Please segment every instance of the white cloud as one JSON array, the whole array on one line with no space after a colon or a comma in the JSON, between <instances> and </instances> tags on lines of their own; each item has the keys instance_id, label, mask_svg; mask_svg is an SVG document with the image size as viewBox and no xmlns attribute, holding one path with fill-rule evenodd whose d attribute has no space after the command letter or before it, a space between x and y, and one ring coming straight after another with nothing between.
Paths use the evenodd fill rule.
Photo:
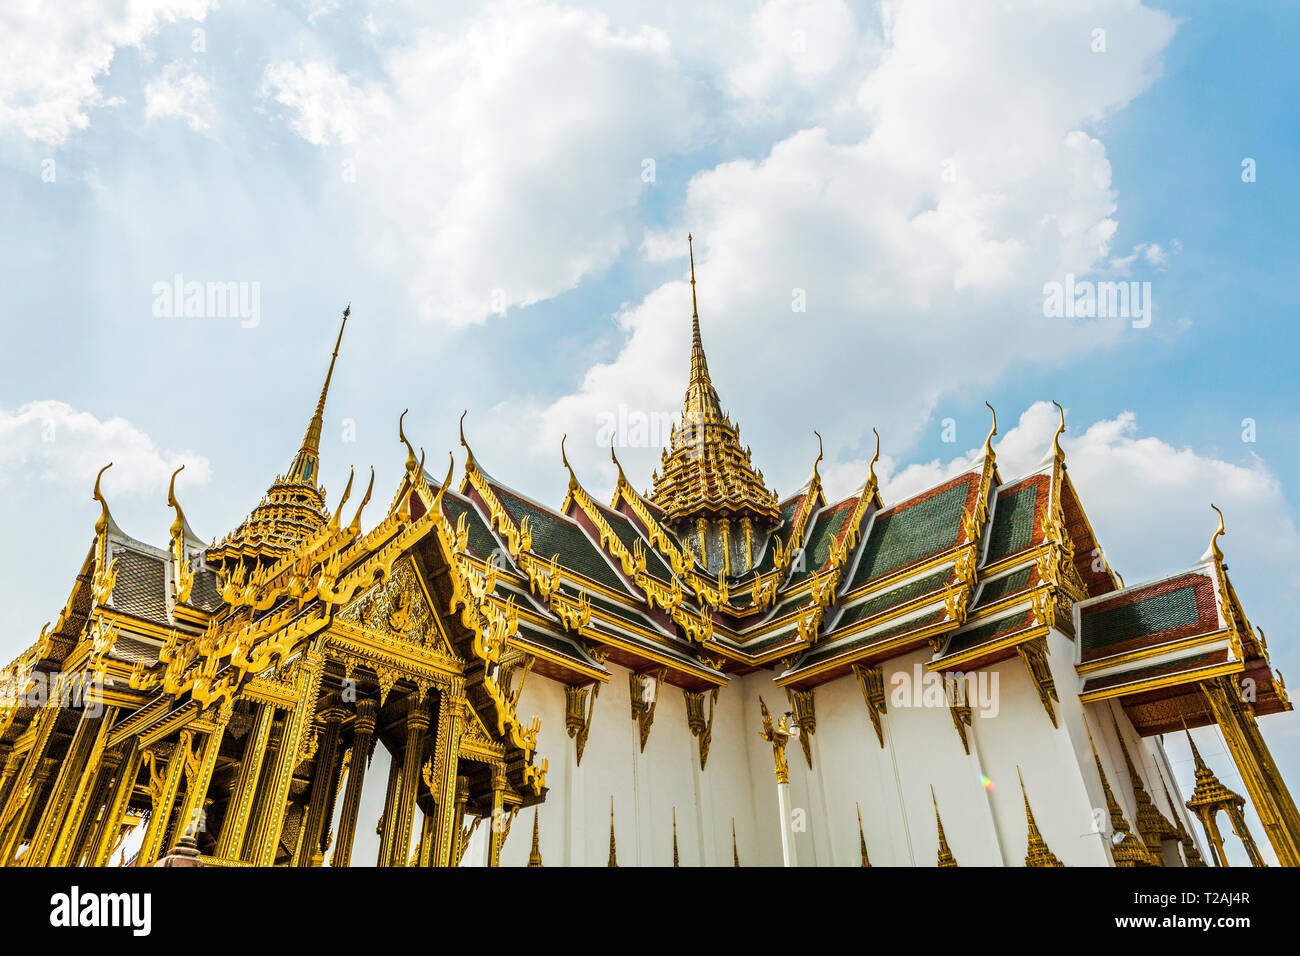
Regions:
<instances>
[{"instance_id":1,"label":"white cloud","mask_svg":"<svg viewBox=\"0 0 1300 956\"><path fill-rule=\"evenodd\" d=\"M700 310L714 378L725 401L744 412L756 462L783 492L803 481L813 454L783 460L774 456L815 426L825 435L830 460L863 450L878 424L888 447L906 450L944 394L978 394L1021 363L1050 366L1139 332L1118 321L1072 322L1042 318L1043 282L1105 265L1118 207L1105 146L1090 129L1149 85L1174 28L1172 18L1128 0L1100 4L887 4L887 52L861 82L857 99L870 132L850 143L825 128L809 128L783 139L760 160L727 161L692 178L678 229L645 239L643 249L658 256L673 243L684 256L686 229L695 231ZM689 288L670 281L618 315L626 344L614 360L591 369L575 392L552 403L540 421L520 424L549 455L562 433L585 434L621 402L650 410L677 405L685 372L689 333ZM1100 18L1110 26L1110 53L1090 53L1089 34ZM649 471L657 450L629 451L624 465ZM589 448L585 465L609 470Z\"/></svg>"},{"instance_id":2,"label":"white cloud","mask_svg":"<svg viewBox=\"0 0 1300 956\"><path fill-rule=\"evenodd\" d=\"M91 0L67 0L54 8L40 0L9 0L0 6L0 36L4 36L4 56L0 58L0 133L15 132L37 142L59 146L74 132L88 127L92 109L113 104L105 99L97 80L108 72L119 47L140 46L163 25L183 19L203 20L213 0L141 0L107 5Z\"/></svg>"},{"instance_id":3,"label":"white cloud","mask_svg":"<svg viewBox=\"0 0 1300 956\"><path fill-rule=\"evenodd\" d=\"M181 61L173 61L165 66L158 76L146 85L146 119L151 120L170 117L184 120L191 129L197 132L208 128L211 122L212 106L206 81L188 65Z\"/></svg>"},{"instance_id":4,"label":"white cloud","mask_svg":"<svg viewBox=\"0 0 1300 956\"><path fill-rule=\"evenodd\" d=\"M658 164L690 144L700 122L691 84L675 62L666 34L656 29L616 30L602 15L522 0L493 4L453 35L425 31L383 60L383 80L362 84L318 60L272 63L265 73L265 93L285 107L290 128L313 144L348 146L344 158L355 158L357 207L362 221L362 246L396 275L416 277L412 291L422 315L456 326L483 322L491 313L553 297L611 264L629 242L630 214L649 185L642 178L646 158Z\"/></svg>"},{"instance_id":5,"label":"white cloud","mask_svg":"<svg viewBox=\"0 0 1300 956\"><path fill-rule=\"evenodd\" d=\"M171 472L185 464L186 485L204 485L212 474L208 459L191 451L175 452L159 448L150 436L122 417L103 420L60 401L44 400L23 405L13 412L0 408L0 484L21 480L85 489L88 494L100 469L112 460L114 467L104 478L105 495L150 492L166 488Z\"/></svg>"}]
</instances>

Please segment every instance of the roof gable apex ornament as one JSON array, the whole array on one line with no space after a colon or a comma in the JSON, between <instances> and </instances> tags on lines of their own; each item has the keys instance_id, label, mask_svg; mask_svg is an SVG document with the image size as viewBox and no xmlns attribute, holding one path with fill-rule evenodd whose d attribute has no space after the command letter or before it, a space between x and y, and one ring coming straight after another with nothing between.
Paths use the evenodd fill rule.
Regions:
<instances>
[{"instance_id":1,"label":"roof gable apex ornament","mask_svg":"<svg viewBox=\"0 0 1300 956\"><path fill-rule=\"evenodd\" d=\"M1215 511L1219 518L1218 528L1212 534L1208 548L1202 556L1201 561L1212 560L1221 564L1224 556L1217 539L1226 533L1224 517L1223 512L1211 502L1210 508Z\"/></svg>"},{"instance_id":2,"label":"roof gable apex ornament","mask_svg":"<svg viewBox=\"0 0 1300 956\"><path fill-rule=\"evenodd\" d=\"M986 400L985 405L989 408L992 415L992 423L983 448L983 454L985 462L996 462L996 454L992 447L992 440L998 433L996 413L995 409Z\"/></svg>"},{"instance_id":3,"label":"roof gable apex ornament","mask_svg":"<svg viewBox=\"0 0 1300 956\"><path fill-rule=\"evenodd\" d=\"M92 500L99 502L101 506L101 514L94 527L97 536L103 536L107 531L112 521L107 502L101 491L101 482L103 474L114 465L111 461L100 470L95 480L92 496Z\"/></svg>"},{"instance_id":4,"label":"roof gable apex ornament","mask_svg":"<svg viewBox=\"0 0 1300 956\"><path fill-rule=\"evenodd\" d=\"M175 517L170 527L170 546L175 600L179 604L187 604L191 594L195 576L195 571L187 565L185 545L189 530L187 520L175 494L176 477L186 468L183 464L171 475L167 503L175 512Z\"/></svg>"},{"instance_id":5,"label":"roof gable apex ornament","mask_svg":"<svg viewBox=\"0 0 1300 956\"><path fill-rule=\"evenodd\" d=\"M331 516L329 526L331 532L339 532L341 524L341 516L342 510L350 498L353 485L355 468L350 466L349 478L346 484L345 489L339 502Z\"/></svg>"}]
</instances>

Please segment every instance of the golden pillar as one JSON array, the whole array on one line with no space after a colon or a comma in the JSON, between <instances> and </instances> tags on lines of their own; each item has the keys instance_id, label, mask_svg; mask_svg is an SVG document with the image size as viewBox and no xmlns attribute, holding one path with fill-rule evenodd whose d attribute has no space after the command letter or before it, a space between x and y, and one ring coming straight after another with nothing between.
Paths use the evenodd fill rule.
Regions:
<instances>
[{"instance_id":1,"label":"golden pillar","mask_svg":"<svg viewBox=\"0 0 1300 956\"><path fill-rule=\"evenodd\" d=\"M493 795L492 800L492 810L490 822L488 866L497 868L500 864L500 854L502 846L505 824L503 799L507 781L503 771L499 768L495 768L491 783Z\"/></svg>"},{"instance_id":2,"label":"golden pillar","mask_svg":"<svg viewBox=\"0 0 1300 956\"><path fill-rule=\"evenodd\" d=\"M57 829L57 836L47 856L46 865L60 867L76 862L72 855L86 815L91 805L91 799L99 778L100 763L110 730L118 708L108 708L106 713L98 720L98 728L92 745L69 801L65 806L66 818Z\"/></svg>"},{"instance_id":3,"label":"golden pillar","mask_svg":"<svg viewBox=\"0 0 1300 956\"><path fill-rule=\"evenodd\" d=\"M422 707L423 693L417 691L406 721L407 736L401 776L395 809L396 816L392 850L391 866L407 866L417 789L420 781L422 751L431 716Z\"/></svg>"},{"instance_id":4,"label":"golden pillar","mask_svg":"<svg viewBox=\"0 0 1300 956\"><path fill-rule=\"evenodd\" d=\"M134 788L143 752L129 739L126 744L127 750L114 778L113 787L91 842L88 865L94 867L105 867L114 846Z\"/></svg>"},{"instance_id":5,"label":"golden pillar","mask_svg":"<svg viewBox=\"0 0 1300 956\"><path fill-rule=\"evenodd\" d=\"M0 774L0 809L3 809L7 802L10 792L10 788L22 763L23 754L10 752L7 756Z\"/></svg>"},{"instance_id":6,"label":"golden pillar","mask_svg":"<svg viewBox=\"0 0 1300 956\"><path fill-rule=\"evenodd\" d=\"M46 864L59 834L60 827L64 823L82 777L82 773L104 719L103 713L92 716L88 711L83 713L60 764L58 772L33 836L32 844L23 860L24 866L42 866Z\"/></svg>"},{"instance_id":7,"label":"golden pillar","mask_svg":"<svg viewBox=\"0 0 1300 956\"><path fill-rule=\"evenodd\" d=\"M370 757L373 735L375 730L377 706L374 700L362 700L357 702L351 758L337 841L331 860L331 866L349 866L352 852L363 784Z\"/></svg>"},{"instance_id":8,"label":"golden pillar","mask_svg":"<svg viewBox=\"0 0 1300 956\"><path fill-rule=\"evenodd\" d=\"M186 791L176 823L174 843L193 825L195 829L195 835L206 827L205 801L230 713L218 718L213 729L202 735L199 746L191 753L186 755Z\"/></svg>"},{"instance_id":9,"label":"golden pillar","mask_svg":"<svg viewBox=\"0 0 1300 956\"><path fill-rule=\"evenodd\" d=\"M1253 716L1242 701L1233 678L1223 677L1201 683L1201 687L1262 823L1280 863L1284 866L1300 866L1300 822L1295 805L1259 732Z\"/></svg>"},{"instance_id":10,"label":"golden pillar","mask_svg":"<svg viewBox=\"0 0 1300 956\"><path fill-rule=\"evenodd\" d=\"M393 866L393 847L397 812L396 807L401 784L402 766L397 754L390 753L390 762L383 811L379 826L380 842L377 862L377 866L384 867Z\"/></svg>"},{"instance_id":11,"label":"golden pillar","mask_svg":"<svg viewBox=\"0 0 1300 956\"><path fill-rule=\"evenodd\" d=\"M181 730L178 742L172 746L165 774L159 775L156 770L157 756L152 754L145 758L150 761L150 793L152 805L152 813L136 861L136 867L152 866L161 853L167 833L167 826L180 786L193 734L189 729Z\"/></svg>"},{"instance_id":12,"label":"golden pillar","mask_svg":"<svg viewBox=\"0 0 1300 956\"><path fill-rule=\"evenodd\" d=\"M462 825L465 810L469 796L468 778L459 775L456 779L455 801L452 831L452 846L448 866L458 867L463 856L464 850L463 844L464 836Z\"/></svg>"},{"instance_id":13,"label":"golden pillar","mask_svg":"<svg viewBox=\"0 0 1300 956\"><path fill-rule=\"evenodd\" d=\"M455 866L458 862L454 845L457 841L464 807L458 796L458 754L466 705L463 679L457 678L448 686L439 691L439 710L434 759L434 782L437 789L433 795L437 812L431 857L433 866Z\"/></svg>"},{"instance_id":14,"label":"golden pillar","mask_svg":"<svg viewBox=\"0 0 1300 956\"><path fill-rule=\"evenodd\" d=\"M724 518L719 521L722 553L722 569L724 573L731 574L730 555L730 521Z\"/></svg>"},{"instance_id":15,"label":"golden pillar","mask_svg":"<svg viewBox=\"0 0 1300 956\"><path fill-rule=\"evenodd\" d=\"M44 758L28 780L28 799L19 802L16 808L17 816L7 837L3 849L0 853L0 863L11 866L11 861L18 848L36 809L40 804L40 796L46 784L58 765L57 758Z\"/></svg>"},{"instance_id":16,"label":"golden pillar","mask_svg":"<svg viewBox=\"0 0 1300 956\"><path fill-rule=\"evenodd\" d=\"M294 865L299 867L317 865L323 856L322 839L322 830L328 828L328 821L325 816L327 802L335 790L336 767L341 726L347 712L341 707L333 706L321 713L326 725L324 735L318 749L315 771L303 829L304 837L300 842Z\"/></svg>"},{"instance_id":17,"label":"golden pillar","mask_svg":"<svg viewBox=\"0 0 1300 956\"><path fill-rule=\"evenodd\" d=\"M434 840L434 834L436 827L436 815L427 814L422 814L418 852L418 867L430 867Z\"/></svg>"},{"instance_id":18,"label":"golden pillar","mask_svg":"<svg viewBox=\"0 0 1300 956\"><path fill-rule=\"evenodd\" d=\"M49 743L61 712L57 706L46 705L35 720L34 736L11 787L8 798L0 815L0 866L7 866L17 848L45 780L43 775L38 783L36 777L43 768Z\"/></svg>"},{"instance_id":19,"label":"golden pillar","mask_svg":"<svg viewBox=\"0 0 1300 956\"><path fill-rule=\"evenodd\" d=\"M90 852L99 823L108 802L112 786L122 763L123 755L119 749L102 753L96 769L86 808L68 854L66 865L81 866Z\"/></svg>"},{"instance_id":20,"label":"golden pillar","mask_svg":"<svg viewBox=\"0 0 1300 956\"><path fill-rule=\"evenodd\" d=\"M231 860L241 859L241 853L275 716L275 707L268 703L261 703L257 707L252 730L244 750L235 784L232 788L215 854L219 858Z\"/></svg>"},{"instance_id":21,"label":"golden pillar","mask_svg":"<svg viewBox=\"0 0 1300 956\"><path fill-rule=\"evenodd\" d=\"M289 790L294 770L299 762L303 738L314 719L324 660L319 640L301 657L296 683L297 701L287 716L273 770L263 789L262 800L264 805L259 815L250 852L251 862L261 866L273 866L275 862L286 815Z\"/></svg>"}]
</instances>

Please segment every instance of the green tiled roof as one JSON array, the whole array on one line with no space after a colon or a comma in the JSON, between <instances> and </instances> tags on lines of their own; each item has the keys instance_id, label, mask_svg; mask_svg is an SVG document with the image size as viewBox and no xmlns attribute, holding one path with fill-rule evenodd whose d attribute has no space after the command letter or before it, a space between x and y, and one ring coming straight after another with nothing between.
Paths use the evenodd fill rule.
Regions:
<instances>
[{"instance_id":1,"label":"green tiled roof","mask_svg":"<svg viewBox=\"0 0 1300 956\"><path fill-rule=\"evenodd\" d=\"M1137 668L1099 678L1092 678L1087 681L1084 688L1085 693L1109 687L1187 671L1192 671L1224 663L1229 659L1227 649L1218 649L1204 654Z\"/></svg>"},{"instance_id":2,"label":"green tiled roof","mask_svg":"<svg viewBox=\"0 0 1300 956\"><path fill-rule=\"evenodd\" d=\"M1000 618L953 635L945 654L950 655L972 648L1000 636L1029 627L1033 622L1031 611L1027 610L1021 614Z\"/></svg>"},{"instance_id":3,"label":"green tiled roof","mask_svg":"<svg viewBox=\"0 0 1300 956\"><path fill-rule=\"evenodd\" d=\"M1133 639L1197 623L1199 618L1194 587L1190 584L1148 598L1089 614L1085 612L1081 619L1081 648L1084 654Z\"/></svg>"},{"instance_id":4,"label":"green tiled roof","mask_svg":"<svg viewBox=\"0 0 1300 956\"><path fill-rule=\"evenodd\" d=\"M804 580L814 572L826 566L830 559L833 547L848 518L852 513L856 500L850 500L837 505L833 510L820 512L814 519L814 525L809 535L805 549L802 570L794 572L789 580L791 584Z\"/></svg>"},{"instance_id":5,"label":"green tiled roof","mask_svg":"<svg viewBox=\"0 0 1300 956\"><path fill-rule=\"evenodd\" d=\"M620 592L626 591L625 586L601 552L576 524L561 516L528 502L499 486L495 486L494 491L516 525L520 525L525 517L529 517L533 552L547 561L557 552L562 566Z\"/></svg>"},{"instance_id":6,"label":"green tiled roof","mask_svg":"<svg viewBox=\"0 0 1300 956\"><path fill-rule=\"evenodd\" d=\"M646 571L653 577L661 581L671 581L672 577L671 571L655 550L645 541L624 515L610 509L599 509L619 540L629 553L635 554L635 542L640 542L646 553Z\"/></svg>"},{"instance_id":7,"label":"green tiled roof","mask_svg":"<svg viewBox=\"0 0 1300 956\"><path fill-rule=\"evenodd\" d=\"M473 555L484 559L495 550L501 547L487 525L472 504L446 493L443 498L443 503L453 527L457 525L461 514L467 514L466 522L468 533L468 548Z\"/></svg>"},{"instance_id":8,"label":"green tiled roof","mask_svg":"<svg viewBox=\"0 0 1300 956\"><path fill-rule=\"evenodd\" d=\"M854 648L871 645L908 632L921 629L937 623L942 619L942 612L918 618L913 618L865 635L856 635L850 640L837 645L835 641L825 641L804 655L797 664L795 669L801 670Z\"/></svg>"},{"instance_id":9,"label":"green tiled roof","mask_svg":"<svg viewBox=\"0 0 1300 956\"><path fill-rule=\"evenodd\" d=\"M835 625L837 630L901 605L942 588L950 575L950 570L944 569L869 599L847 609Z\"/></svg>"},{"instance_id":10,"label":"green tiled roof","mask_svg":"<svg viewBox=\"0 0 1300 956\"><path fill-rule=\"evenodd\" d=\"M1033 567L1026 567L1007 575L995 579L984 584L976 607L991 604L1009 595L1024 589L1028 586Z\"/></svg>"},{"instance_id":11,"label":"green tiled roof","mask_svg":"<svg viewBox=\"0 0 1300 956\"><path fill-rule=\"evenodd\" d=\"M997 499L990 536L991 538L987 558L989 562L996 561L1027 548L1032 542L1034 517L1038 488L1034 482Z\"/></svg>"},{"instance_id":12,"label":"green tiled roof","mask_svg":"<svg viewBox=\"0 0 1300 956\"><path fill-rule=\"evenodd\" d=\"M850 586L854 588L872 579L897 570L955 545L969 488L969 483L963 481L945 491L906 508L878 515L873 524Z\"/></svg>"}]
</instances>

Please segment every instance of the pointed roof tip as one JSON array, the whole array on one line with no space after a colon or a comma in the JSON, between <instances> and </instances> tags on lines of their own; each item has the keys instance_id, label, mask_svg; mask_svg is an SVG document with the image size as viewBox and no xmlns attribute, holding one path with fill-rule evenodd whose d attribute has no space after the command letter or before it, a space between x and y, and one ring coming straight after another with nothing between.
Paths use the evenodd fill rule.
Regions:
<instances>
[{"instance_id":1,"label":"pointed roof tip","mask_svg":"<svg viewBox=\"0 0 1300 956\"><path fill-rule=\"evenodd\" d=\"M300 448L285 477L287 481L309 482L316 486L319 460L319 446L323 425L324 412L334 370L340 350L342 338L350 313L350 302L344 311L322 389L313 416L310 421Z\"/></svg>"},{"instance_id":2,"label":"pointed roof tip","mask_svg":"<svg viewBox=\"0 0 1300 956\"><path fill-rule=\"evenodd\" d=\"M693 256L693 237L691 233L688 233L688 248L690 263L693 313L695 321L695 334L697 341L699 336L698 323L698 310L695 285L695 270Z\"/></svg>"}]
</instances>

